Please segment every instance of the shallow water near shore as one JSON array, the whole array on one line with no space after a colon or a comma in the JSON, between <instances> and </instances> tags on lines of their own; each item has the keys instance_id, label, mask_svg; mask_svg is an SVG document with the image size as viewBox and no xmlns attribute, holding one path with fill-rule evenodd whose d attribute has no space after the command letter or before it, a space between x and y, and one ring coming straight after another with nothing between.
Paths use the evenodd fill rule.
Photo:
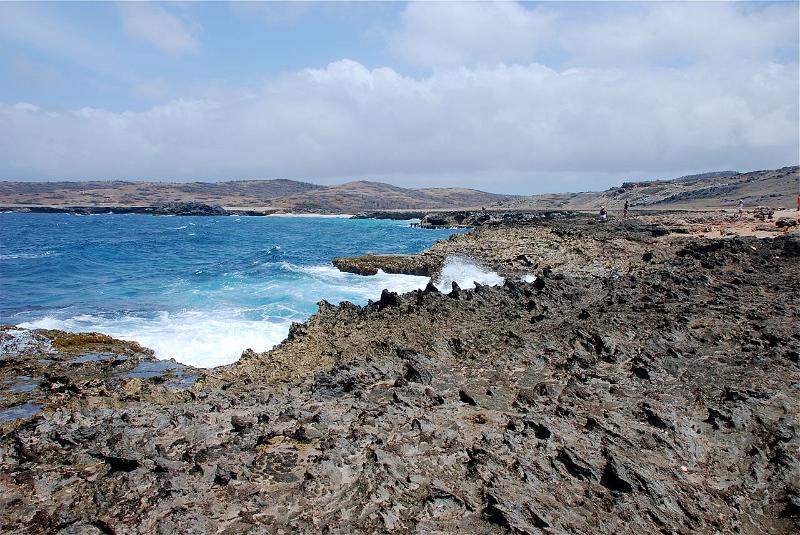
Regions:
<instances>
[{"instance_id":1,"label":"shallow water near shore","mask_svg":"<svg viewBox=\"0 0 800 535\"><path fill-rule=\"evenodd\" d=\"M95 331L138 342L155 350L158 358L171 358L195 366L208 367L234 362L247 347L263 352L283 340L292 321L302 321L315 312L320 299L336 303L346 300L361 304L379 297L382 288L403 292L426 286L427 277L380 274L368 277L339 272L329 263L333 257L371 253L411 253L420 251L458 231L415 229L405 221L288 217L160 217L137 215L0 214L0 323L32 328L48 328L72 331Z\"/></svg>"}]
</instances>

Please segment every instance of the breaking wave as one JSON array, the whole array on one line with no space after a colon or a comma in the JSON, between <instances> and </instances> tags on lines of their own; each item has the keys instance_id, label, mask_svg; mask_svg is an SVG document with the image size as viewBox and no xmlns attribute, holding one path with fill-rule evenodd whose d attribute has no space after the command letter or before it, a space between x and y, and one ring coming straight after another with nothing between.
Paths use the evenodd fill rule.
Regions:
<instances>
[{"instance_id":1,"label":"breaking wave","mask_svg":"<svg viewBox=\"0 0 800 535\"><path fill-rule=\"evenodd\" d=\"M10 214L0 216L0 324L78 332L94 331L137 342L154 350L157 357L200 367L212 367L237 361L244 350L266 351L285 339L292 321L303 322L317 311L320 299L336 304L346 300L360 305L379 298L383 289L403 293L427 286L429 277L382 273L367 277L338 271L329 259L372 251L376 253L415 253L452 234L452 231L422 231L388 220L349 220L313 217L184 217L180 220L142 215L100 215L90 218L77 218L64 214Z\"/></svg>"},{"instance_id":2,"label":"breaking wave","mask_svg":"<svg viewBox=\"0 0 800 535\"><path fill-rule=\"evenodd\" d=\"M380 273L367 277L341 272L334 267L325 265L303 266L281 261L281 270L302 274L300 279L278 277L236 289L237 293L242 292L262 297L266 303L253 308L195 309L172 312L112 314L79 314L60 317L52 315L18 324L24 328L56 329L73 332L101 332L120 339L134 341L153 350L158 358L171 359L197 367L213 367L237 361L244 350L267 351L284 340L293 321L305 321L316 309L316 302L321 299L337 304L345 300L362 303L370 299L377 299L384 288L401 293L425 287L429 279L425 277ZM215 294L235 289L231 286L208 292L203 297L214 299Z\"/></svg>"},{"instance_id":3,"label":"breaking wave","mask_svg":"<svg viewBox=\"0 0 800 535\"><path fill-rule=\"evenodd\" d=\"M178 362L198 367L212 367L232 363L239 359L244 349L250 348L257 351L267 351L282 341L288 332L291 320L246 320L238 310L212 311L191 310L177 313L161 312L154 316L144 315L123 315L115 317L103 317L84 314L63 319L48 316L38 320L20 323L20 327L32 329L36 328L53 329L75 332L101 332L120 339L134 341L153 350L157 357L164 359L174 358Z\"/></svg>"},{"instance_id":4,"label":"breaking wave","mask_svg":"<svg viewBox=\"0 0 800 535\"><path fill-rule=\"evenodd\" d=\"M485 269L469 258L458 256L449 256L445 261L439 278L439 282L436 285L440 291L449 292L452 286L452 282L456 282L461 288L474 288L476 283L484 285L502 285L506 279L495 272Z\"/></svg>"}]
</instances>

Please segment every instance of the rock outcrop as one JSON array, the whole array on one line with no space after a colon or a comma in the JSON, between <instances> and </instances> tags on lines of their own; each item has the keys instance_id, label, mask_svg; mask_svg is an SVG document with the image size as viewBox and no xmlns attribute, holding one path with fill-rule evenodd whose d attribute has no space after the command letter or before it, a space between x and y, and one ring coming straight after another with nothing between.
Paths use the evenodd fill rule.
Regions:
<instances>
[{"instance_id":1,"label":"rock outcrop","mask_svg":"<svg viewBox=\"0 0 800 535\"><path fill-rule=\"evenodd\" d=\"M373 255L353 257L344 257L334 258L332 262L340 271L364 275L376 275L379 269L386 273L433 276L440 263L433 255Z\"/></svg>"},{"instance_id":2,"label":"rock outcrop","mask_svg":"<svg viewBox=\"0 0 800 535\"><path fill-rule=\"evenodd\" d=\"M484 226L504 226L535 221L552 221L578 217L585 215L579 212L555 210L533 211L489 211L483 210L477 211L464 210L447 212L441 211L426 213L418 225L421 228L457 228L461 227L472 228Z\"/></svg>"},{"instance_id":3,"label":"rock outcrop","mask_svg":"<svg viewBox=\"0 0 800 535\"><path fill-rule=\"evenodd\" d=\"M269 353L247 352L237 364L201 372L197 381L173 387L174 371L104 383L117 357L101 365L96 380L65 360L58 372L64 379L37 382L27 393L45 400L40 411L4 419L0 441L0 530L12 533L294 532L355 533L795 533L800 527L800 305L800 241L795 234L773 239L658 239L647 225L626 229L580 223L485 228L451 240L506 273L536 273L536 283L515 282L442 292L433 287L401 295L387 291L368 307L321 302L319 312L305 323L293 325L288 339ZM48 346L64 350L54 331L26 331L7 336L0 374L6 381L21 370L44 374L37 361L49 358ZM104 339L103 351L149 362L143 349ZM14 342L19 336L35 337L41 345ZM14 408L27 401L15 396Z\"/></svg>"},{"instance_id":4,"label":"rock outcrop","mask_svg":"<svg viewBox=\"0 0 800 535\"><path fill-rule=\"evenodd\" d=\"M198 202L191 201L189 202L173 202L167 203L153 207L149 212L158 215L181 215L204 216L215 216L226 215L229 213L220 206L214 206Z\"/></svg>"}]
</instances>

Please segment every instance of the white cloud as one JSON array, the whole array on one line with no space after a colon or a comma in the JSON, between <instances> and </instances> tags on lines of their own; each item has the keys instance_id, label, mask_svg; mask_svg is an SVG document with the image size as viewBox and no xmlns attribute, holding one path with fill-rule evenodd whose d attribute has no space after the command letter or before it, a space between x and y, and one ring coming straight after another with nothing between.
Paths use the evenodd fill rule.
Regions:
<instances>
[{"instance_id":1,"label":"white cloud","mask_svg":"<svg viewBox=\"0 0 800 535\"><path fill-rule=\"evenodd\" d=\"M401 29L391 37L390 47L398 56L412 64L444 68L476 63L491 63L520 61L533 56L552 34L555 14L540 9L528 10L519 4L510 2L410 2L403 15Z\"/></svg>"},{"instance_id":2,"label":"white cloud","mask_svg":"<svg viewBox=\"0 0 800 535\"><path fill-rule=\"evenodd\" d=\"M797 163L797 65L770 64L755 70L739 71L687 68L677 77L672 70L571 69L559 71L537 64L452 69L421 78L405 77L388 68L370 70L356 62L345 60L270 82L259 94L222 100L179 100L141 112L116 113L88 108L58 115L27 106L0 106L0 175L4 178L141 178L208 179L263 177L334 180L358 178L399 178L407 185L479 185L485 188L527 192L560 189L563 179L581 177L582 188L604 186L613 178L636 172L662 176L678 170L753 169ZM556 183L532 182L548 177Z\"/></svg>"},{"instance_id":3,"label":"white cloud","mask_svg":"<svg viewBox=\"0 0 800 535\"><path fill-rule=\"evenodd\" d=\"M713 3L615 4L544 4L534 10L508 3L454 4L409 4L400 31L390 40L395 51L413 64L432 67L429 75L407 76L389 67L370 69L355 61L343 60L274 79L258 90L219 90L206 99L178 99L139 112L114 112L91 107L59 113L37 103L0 105L0 179L116 178L177 180L280 177L324 181L363 179L393 180L402 186L469 185L491 190L530 193L548 190L603 188L624 178L665 177L706 170L768 168L799 163L797 4L751 5ZM143 78L137 92L155 98L173 91L162 78ZM197 46L190 32L182 45L168 45L176 54ZM72 42L55 31L45 33L53 43ZM34 30L38 18L22 18L19 24ZM26 33L0 21L0 32ZM73 50L86 49L80 40Z\"/></svg>"},{"instance_id":4,"label":"white cloud","mask_svg":"<svg viewBox=\"0 0 800 535\"><path fill-rule=\"evenodd\" d=\"M160 5L149 2L120 2L118 6L123 22L124 29L130 36L148 43L171 55L176 56L197 51L199 44L190 26L182 19L168 11Z\"/></svg>"},{"instance_id":5,"label":"white cloud","mask_svg":"<svg viewBox=\"0 0 800 535\"><path fill-rule=\"evenodd\" d=\"M667 65L712 60L734 64L742 60L770 56L780 49L793 58L797 56L798 12L796 3L758 5L744 2L635 2L572 4L545 3L530 9L521 4L508 2L417 2L409 4L404 12L400 29L391 37L391 49L398 57L414 65L438 68L468 65L524 62L554 63L587 66L617 66L633 64Z\"/></svg>"},{"instance_id":6,"label":"white cloud","mask_svg":"<svg viewBox=\"0 0 800 535\"><path fill-rule=\"evenodd\" d=\"M681 65L706 62L729 65L734 68L744 61L770 59L781 53L796 60L798 35L798 5L790 3L758 5L742 2L669 2L645 4L622 3L589 19L562 22L559 45L572 63L599 65L628 65L632 64Z\"/></svg>"}]
</instances>

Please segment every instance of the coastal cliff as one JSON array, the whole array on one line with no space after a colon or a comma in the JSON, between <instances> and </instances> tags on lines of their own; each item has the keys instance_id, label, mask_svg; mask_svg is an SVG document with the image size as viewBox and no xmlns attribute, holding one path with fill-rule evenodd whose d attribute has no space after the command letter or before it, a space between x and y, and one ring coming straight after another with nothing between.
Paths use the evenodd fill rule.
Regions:
<instances>
[{"instance_id":1,"label":"coastal cliff","mask_svg":"<svg viewBox=\"0 0 800 535\"><path fill-rule=\"evenodd\" d=\"M434 275L450 255L466 256L506 277L505 285L421 290L401 295L386 291L369 306L320 302L318 314L291 329L288 339L268 353L246 352L236 364L205 371L173 366L130 377L153 359L144 348L105 338L75 338L53 331L3 330L2 378L27 377L12 401L1 400L2 530L8 532L226 532L663 533L794 533L800 526L800 423L797 410L800 380L800 236L772 225L772 238L726 236L712 221L662 217L602 225L588 218L545 221L535 218L486 226L441 242L416 257L374 257L359 269L423 269ZM8 416L25 403L31 404L21 416Z\"/></svg>"}]
</instances>

